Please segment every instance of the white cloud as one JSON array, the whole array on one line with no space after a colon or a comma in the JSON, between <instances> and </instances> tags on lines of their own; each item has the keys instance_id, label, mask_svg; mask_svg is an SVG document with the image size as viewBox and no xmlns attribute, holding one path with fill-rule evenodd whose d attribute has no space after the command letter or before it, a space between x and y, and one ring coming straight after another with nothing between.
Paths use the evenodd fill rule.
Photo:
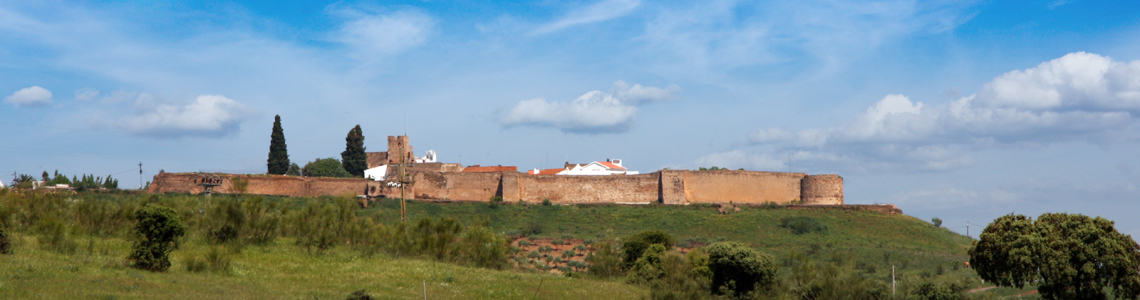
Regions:
<instances>
[{"instance_id":1,"label":"white cloud","mask_svg":"<svg viewBox=\"0 0 1140 300\"><path fill-rule=\"evenodd\" d=\"M544 34L553 32L579 25L601 22L624 16L630 13L640 6L641 0L603 0L582 8L576 9L569 12L565 16L558 20L538 27L531 33L536 34Z\"/></svg>"},{"instance_id":2,"label":"white cloud","mask_svg":"<svg viewBox=\"0 0 1140 300\"><path fill-rule=\"evenodd\" d=\"M1107 57L1081 52L1077 52L1043 63L1033 68L1006 73L985 84L977 94L964 97L942 105L932 106L912 101L904 95L888 95L846 125L823 129L808 129L795 132L779 128L760 129L751 134L752 143L776 145L780 151L810 151L848 158L863 165L891 168L935 170L955 169L972 165L973 161L963 150L1004 145L1035 144L1074 141L1100 143L1123 140L1136 140L1140 134L1140 61L1116 62Z\"/></svg>"},{"instance_id":3,"label":"white cloud","mask_svg":"<svg viewBox=\"0 0 1140 300\"><path fill-rule=\"evenodd\" d=\"M32 107L48 105L52 103L52 93L48 90L38 86L34 86L22 89L4 98L4 102L11 104L15 107Z\"/></svg>"},{"instance_id":4,"label":"white cloud","mask_svg":"<svg viewBox=\"0 0 1140 300\"><path fill-rule=\"evenodd\" d=\"M353 47L354 54L357 59L367 60L394 55L425 43L433 30L435 21L428 15L412 10L399 11L388 14L371 14L353 10L341 11L341 14L350 15L353 19L345 23L338 33L336 39Z\"/></svg>"},{"instance_id":5,"label":"white cloud","mask_svg":"<svg viewBox=\"0 0 1140 300\"><path fill-rule=\"evenodd\" d=\"M92 101L97 98L100 94L100 92L94 89L88 87L84 88L74 91L74 99L81 101L88 102Z\"/></svg>"},{"instance_id":6,"label":"white cloud","mask_svg":"<svg viewBox=\"0 0 1140 300\"><path fill-rule=\"evenodd\" d=\"M622 81L616 81L609 93L597 90L586 93L571 102L549 102L542 98L524 100L515 105L500 121L504 127L521 126L548 127L555 128L568 133L620 133L629 131L632 127L639 106L671 98L680 90L674 86L666 88L649 87L636 84L632 87Z\"/></svg>"},{"instance_id":7,"label":"white cloud","mask_svg":"<svg viewBox=\"0 0 1140 300\"><path fill-rule=\"evenodd\" d=\"M199 95L195 101L184 105L136 103L136 108L143 110L133 116L127 117L117 121L116 126L132 134L160 137L176 137L191 136L214 137L224 136L236 132L240 123L253 116L255 111L238 102L220 95Z\"/></svg>"}]
</instances>

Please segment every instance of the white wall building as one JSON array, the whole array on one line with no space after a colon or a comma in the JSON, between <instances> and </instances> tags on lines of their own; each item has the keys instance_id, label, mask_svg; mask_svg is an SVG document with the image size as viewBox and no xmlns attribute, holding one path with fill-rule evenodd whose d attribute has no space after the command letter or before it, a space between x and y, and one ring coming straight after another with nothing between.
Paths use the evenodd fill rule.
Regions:
<instances>
[{"instance_id":1,"label":"white wall building","mask_svg":"<svg viewBox=\"0 0 1140 300\"><path fill-rule=\"evenodd\" d=\"M595 161L585 165L577 164L562 172L557 173L557 175L635 175L640 173L637 171L630 171L622 166L622 161L618 159L603 161Z\"/></svg>"},{"instance_id":2,"label":"white wall building","mask_svg":"<svg viewBox=\"0 0 1140 300\"><path fill-rule=\"evenodd\" d=\"M383 165L376 167L364 170L364 177L376 181L383 181L386 179L386 175L388 166L386 165Z\"/></svg>"}]
</instances>

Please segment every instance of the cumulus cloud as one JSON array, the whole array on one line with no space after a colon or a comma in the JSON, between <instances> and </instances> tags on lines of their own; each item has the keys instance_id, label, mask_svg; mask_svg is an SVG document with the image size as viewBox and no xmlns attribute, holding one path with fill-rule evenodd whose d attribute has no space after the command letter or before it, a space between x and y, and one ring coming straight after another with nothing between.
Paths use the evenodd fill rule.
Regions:
<instances>
[{"instance_id":1,"label":"cumulus cloud","mask_svg":"<svg viewBox=\"0 0 1140 300\"><path fill-rule=\"evenodd\" d=\"M200 95L193 102L182 105L166 104L155 104L148 102L149 98L140 98L140 102L136 102L136 114L119 120L114 125L123 130L133 134L158 137L183 137L187 136L214 137L224 136L236 132L240 123L253 116L254 111L241 103L220 95Z\"/></svg>"},{"instance_id":2,"label":"cumulus cloud","mask_svg":"<svg viewBox=\"0 0 1140 300\"><path fill-rule=\"evenodd\" d=\"M15 107L34 107L47 105L52 103L52 93L48 90L38 86L34 86L22 89L4 98L4 102L11 104Z\"/></svg>"},{"instance_id":3,"label":"cumulus cloud","mask_svg":"<svg viewBox=\"0 0 1140 300\"><path fill-rule=\"evenodd\" d=\"M637 84L630 86L622 81L616 81L609 93L598 90L588 92L570 102L549 102L542 98L524 100L515 105L500 121L504 127L521 126L545 127L556 128L567 133L622 133L631 130L639 106L672 98L680 89L674 86L663 88L644 86Z\"/></svg>"},{"instance_id":4,"label":"cumulus cloud","mask_svg":"<svg viewBox=\"0 0 1140 300\"><path fill-rule=\"evenodd\" d=\"M558 20L540 26L533 31L532 34L544 34L553 32L579 25L601 22L617 18L629 14L642 4L640 0L605 0L568 12L565 16Z\"/></svg>"},{"instance_id":5,"label":"cumulus cloud","mask_svg":"<svg viewBox=\"0 0 1140 300\"><path fill-rule=\"evenodd\" d=\"M337 34L336 39L353 47L354 54L358 59L367 60L398 54L422 44L426 41L433 30L435 21L428 15L412 10L399 11L387 14L372 14L354 10L343 10L341 14L348 16L352 19L346 22Z\"/></svg>"},{"instance_id":6,"label":"cumulus cloud","mask_svg":"<svg viewBox=\"0 0 1140 300\"><path fill-rule=\"evenodd\" d=\"M808 152L858 163L865 167L936 170L945 170L971 166L973 162L966 150L999 146L1033 145L1072 141L1099 143L1137 139L1140 120L1140 61L1118 62L1108 57L1078 51L1041 64L1033 68L1008 72L985 84L977 93L940 105L929 105L915 101L903 95L888 95L842 126L794 131L780 128L759 129L751 134L750 139L754 144L774 145L778 151Z\"/></svg>"}]
</instances>

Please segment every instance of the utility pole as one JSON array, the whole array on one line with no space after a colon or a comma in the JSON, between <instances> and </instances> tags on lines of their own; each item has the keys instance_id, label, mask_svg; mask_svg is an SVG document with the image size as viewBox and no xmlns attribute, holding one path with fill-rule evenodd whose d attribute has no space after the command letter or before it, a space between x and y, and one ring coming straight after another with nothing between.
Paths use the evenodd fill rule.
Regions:
<instances>
[{"instance_id":1,"label":"utility pole","mask_svg":"<svg viewBox=\"0 0 1140 300\"><path fill-rule=\"evenodd\" d=\"M140 161L139 166L139 171L140 177L139 186L139 190L142 190L143 188L143 178L142 174L143 174L142 168L142 164Z\"/></svg>"},{"instance_id":2,"label":"utility pole","mask_svg":"<svg viewBox=\"0 0 1140 300\"><path fill-rule=\"evenodd\" d=\"M895 271L895 267L896 266L892 265L892 272L891 276L892 280L892 297L896 296L895 295L896 290Z\"/></svg>"},{"instance_id":3,"label":"utility pole","mask_svg":"<svg viewBox=\"0 0 1140 300\"><path fill-rule=\"evenodd\" d=\"M969 226L970 224L967 220L966 225L967 233L967 237L970 237L969 232Z\"/></svg>"}]
</instances>

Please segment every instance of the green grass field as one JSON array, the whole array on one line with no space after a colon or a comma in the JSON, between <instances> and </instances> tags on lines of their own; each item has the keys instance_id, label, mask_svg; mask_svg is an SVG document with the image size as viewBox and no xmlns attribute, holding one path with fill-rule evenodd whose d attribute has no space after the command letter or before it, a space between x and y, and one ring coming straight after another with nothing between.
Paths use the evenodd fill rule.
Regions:
<instances>
[{"instance_id":1,"label":"green grass field","mask_svg":"<svg viewBox=\"0 0 1140 300\"><path fill-rule=\"evenodd\" d=\"M232 260L227 271L190 272L185 265L192 257L203 257L210 246L199 231L184 237L182 247L172 253L173 266L168 272L156 273L126 267L130 244L122 224L117 232L94 235L70 228L75 250L62 252L39 246L44 237L36 227L8 231L16 243L14 254L0 256L0 299L153 299L160 298L203 299L345 299L351 292L363 289L378 299L422 299L425 287L429 299L531 299L537 295L537 299L639 299L649 294L647 286L626 284L622 279L575 278L520 270L489 270L418 258L398 258L382 254L367 257L348 246L338 246L322 253L312 253L297 245L292 237L279 237L269 244L224 250ZM506 236L569 237L591 241L620 239L645 230L661 229L673 235L680 245L699 245L719 241L738 241L773 255L782 267L780 277L789 277L788 254L804 254L816 261L853 265L863 277L890 283L892 265L901 290L918 281L977 281L973 271L962 267L971 239L909 216L865 211L820 210L792 210L780 207L742 207L741 211L720 215L716 207L707 205L674 206L656 205L590 205L556 206L474 203L440 203L408 201L409 222L425 218L452 218L465 225L481 223ZM356 215L391 224L399 222L399 200L383 199L371 207L356 211ZM158 200L185 213L194 214L199 206L232 196L167 195ZM780 226L782 218L811 217L828 227L827 233L794 234L791 229ZM141 201L148 195L112 194L80 194L73 197L112 201ZM313 201L327 201L333 198L265 197L269 201L296 208ZM4 201L20 201L28 212L57 209L48 206L68 203L56 201L38 205L10 194ZM975 294L983 298L1017 294L1028 290L998 288ZM970 287L987 286L977 282Z\"/></svg>"},{"instance_id":2,"label":"green grass field","mask_svg":"<svg viewBox=\"0 0 1140 300\"><path fill-rule=\"evenodd\" d=\"M892 264L901 273L936 272L939 265L947 273L967 260L966 251L971 242L970 238L905 215L891 215L869 211L813 210L770 209L742 207L742 211L721 215L715 206L703 205L676 206L658 205L627 206L621 205L582 205L576 206L506 205L492 206L485 203L437 203L408 201L408 216L411 221L426 217L444 217L456 219L462 223L486 222L494 229L508 235L518 235L536 227L541 229L537 236L550 237L568 236L588 240L625 237L645 230L660 229L667 231L678 241L697 241L705 243L726 240L747 243L778 258L792 251L808 254L819 259L839 258L859 262L866 268L874 268L874 277L887 278ZM796 235L789 229L780 227L781 219L796 216L808 216L828 225L829 233ZM378 214L385 220L399 221L399 200L387 199L374 207L364 210L363 214Z\"/></svg>"},{"instance_id":3,"label":"green grass field","mask_svg":"<svg viewBox=\"0 0 1140 300\"><path fill-rule=\"evenodd\" d=\"M397 259L378 256L368 258L343 248L337 248L322 254L310 254L293 245L290 239L279 239L273 244L265 246L249 246L234 255L229 272L188 272L182 263L187 256L204 252L206 245L191 243L173 253L174 266L168 272L156 273L126 267L124 263L129 243L119 239L89 239L97 242L87 250L88 239L80 239L80 247L75 254L67 255L40 250L34 237L20 236L15 254L0 256L0 299L344 299L353 291L364 289L377 299L422 299L425 287L429 299L529 299L538 293L540 299L635 299L647 293L646 288L619 282L568 278L556 275L482 269L420 259Z\"/></svg>"}]
</instances>

